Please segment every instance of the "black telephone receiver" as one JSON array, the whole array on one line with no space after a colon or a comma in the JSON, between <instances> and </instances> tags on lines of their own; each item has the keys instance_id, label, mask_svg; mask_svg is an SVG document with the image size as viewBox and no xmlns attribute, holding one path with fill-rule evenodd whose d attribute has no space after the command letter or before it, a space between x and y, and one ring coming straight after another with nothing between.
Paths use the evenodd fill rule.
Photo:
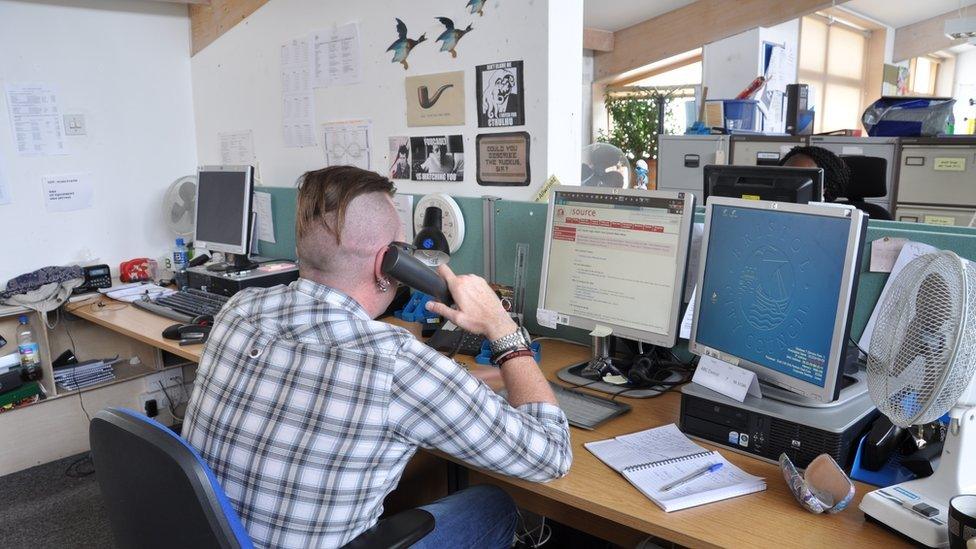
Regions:
<instances>
[{"instance_id":1,"label":"black telephone receiver","mask_svg":"<svg viewBox=\"0 0 976 549\"><path fill-rule=\"evenodd\" d=\"M411 288L429 295L438 301L449 306L454 303L446 281L436 274L430 267L414 257L406 245L399 243L391 243L385 253L381 266L381 271L388 276Z\"/></svg>"}]
</instances>

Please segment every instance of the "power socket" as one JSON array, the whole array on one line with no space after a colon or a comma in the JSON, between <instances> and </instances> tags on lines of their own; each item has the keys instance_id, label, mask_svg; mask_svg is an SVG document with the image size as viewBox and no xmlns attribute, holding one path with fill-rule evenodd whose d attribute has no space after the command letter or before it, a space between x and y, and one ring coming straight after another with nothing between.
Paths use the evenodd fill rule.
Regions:
<instances>
[{"instance_id":1,"label":"power socket","mask_svg":"<svg viewBox=\"0 0 976 549\"><path fill-rule=\"evenodd\" d=\"M174 368L148 375L143 378L145 383L145 390L152 393L157 392L161 392L162 388L178 387L184 384L183 372L181 368Z\"/></svg>"}]
</instances>

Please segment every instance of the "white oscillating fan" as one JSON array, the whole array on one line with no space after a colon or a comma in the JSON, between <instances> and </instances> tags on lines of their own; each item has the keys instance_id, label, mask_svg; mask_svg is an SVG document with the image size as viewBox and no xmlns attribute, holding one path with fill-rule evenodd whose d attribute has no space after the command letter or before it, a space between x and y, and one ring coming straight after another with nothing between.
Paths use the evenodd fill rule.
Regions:
<instances>
[{"instance_id":1,"label":"white oscillating fan","mask_svg":"<svg viewBox=\"0 0 976 549\"><path fill-rule=\"evenodd\" d=\"M867 371L869 392L878 409L896 425L906 428L931 422L948 412L951 419L939 464L933 475L872 491L863 498L860 508L866 515L923 544L933 547L948 546L947 517L949 500L960 493L976 493L976 315L976 268L951 252L938 252L919 257L909 263L893 282L882 303L869 347Z\"/></svg>"},{"instance_id":2,"label":"white oscillating fan","mask_svg":"<svg viewBox=\"0 0 976 549\"><path fill-rule=\"evenodd\" d=\"M196 206L197 176L189 175L178 178L172 183L166 193L163 203L163 216L170 230L177 236L187 238L192 238L194 233Z\"/></svg>"}]
</instances>

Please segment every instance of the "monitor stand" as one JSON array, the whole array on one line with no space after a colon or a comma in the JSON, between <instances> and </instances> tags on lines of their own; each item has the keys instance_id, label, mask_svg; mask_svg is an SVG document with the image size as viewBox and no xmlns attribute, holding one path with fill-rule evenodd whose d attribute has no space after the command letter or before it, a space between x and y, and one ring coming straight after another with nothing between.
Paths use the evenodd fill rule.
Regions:
<instances>
[{"instance_id":1,"label":"monitor stand","mask_svg":"<svg viewBox=\"0 0 976 549\"><path fill-rule=\"evenodd\" d=\"M254 269L259 265L251 260L247 254L233 254L227 253L224 258L231 261L210 264L206 266L207 271L214 272L236 272Z\"/></svg>"},{"instance_id":2,"label":"monitor stand","mask_svg":"<svg viewBox=\"0 0 976 549\"><path fill-rule=\"evenodd\" d=\"M614 360L610 357L608 336L591 334L592 338L591 347L592 354L589 361L571 365L557 372L557 377L561 380L571 384L576 387L583 387L615 396L619 394L628 398L648 398L657 396L665 390L650 388L635 388L628 382L624 384L613 384L602 381L603 376L608 373L616 373L620 375L622 363ZM681 376L675 373L668 377L665 382L673 382L680 380Z\"/></svg>"},{"instance_id":3,"label":"monitor stand","mask_svg":"<svg viewBox=\"0 0 976 549\"><path fill-rule=\"evenodd\" d=\"M830 408L842 405L865 394L868 390L866 379L866 372L860 366L859 351L854 345L848 344L844 358L844 373L841 379L841 389L838 399L831 402L823 402L805 397L785 389L760 381L763 398L770 398L785 403L808 408Z\"/></svg>"}]
</instances>

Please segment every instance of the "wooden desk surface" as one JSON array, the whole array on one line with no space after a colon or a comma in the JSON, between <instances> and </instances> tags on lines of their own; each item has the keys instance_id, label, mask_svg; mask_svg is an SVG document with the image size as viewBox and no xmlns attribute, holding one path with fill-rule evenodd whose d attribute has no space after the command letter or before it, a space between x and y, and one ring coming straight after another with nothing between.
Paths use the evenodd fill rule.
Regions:
<instances>
[{"instance_id":1,"label":"wooden desk surface","mask_svg":"<svg viewBox=\"0 0 976 549\"><path fill-rule=\"evenodd\" d=\"M756 547L909 546L904 541L865 520L857 505L863 495L873 487L858 483L855 501L848 509L836 515L814 515L800 508L789 491L777 466L705 443L708 448L721 450L724 456L745 471L766 478L767 491L668 514L661 510L628 482L585 449L583 444L678 421L680 395L670 393L654 399L627 399L633 410L591 432L571 427L574 462L567 477L543 484L527 482L487 472L483 473L501 482L653 535L687 546L700 547ZM103 298L99 301L70 304L67 309L77 316L191 360L199 361L201 345L181 347L174 341L163 339L160 334L173 321ZM544 341L541 368L554 380L555 371L584 359L590 354L587 348L556 341ZM495 372L475 364L470 357L459 357L460 361L484 372ZM419 335L419 327L415 324L391 320ZM103 299L106 306L97 307Z\"/></svg>"}]
</instances>

